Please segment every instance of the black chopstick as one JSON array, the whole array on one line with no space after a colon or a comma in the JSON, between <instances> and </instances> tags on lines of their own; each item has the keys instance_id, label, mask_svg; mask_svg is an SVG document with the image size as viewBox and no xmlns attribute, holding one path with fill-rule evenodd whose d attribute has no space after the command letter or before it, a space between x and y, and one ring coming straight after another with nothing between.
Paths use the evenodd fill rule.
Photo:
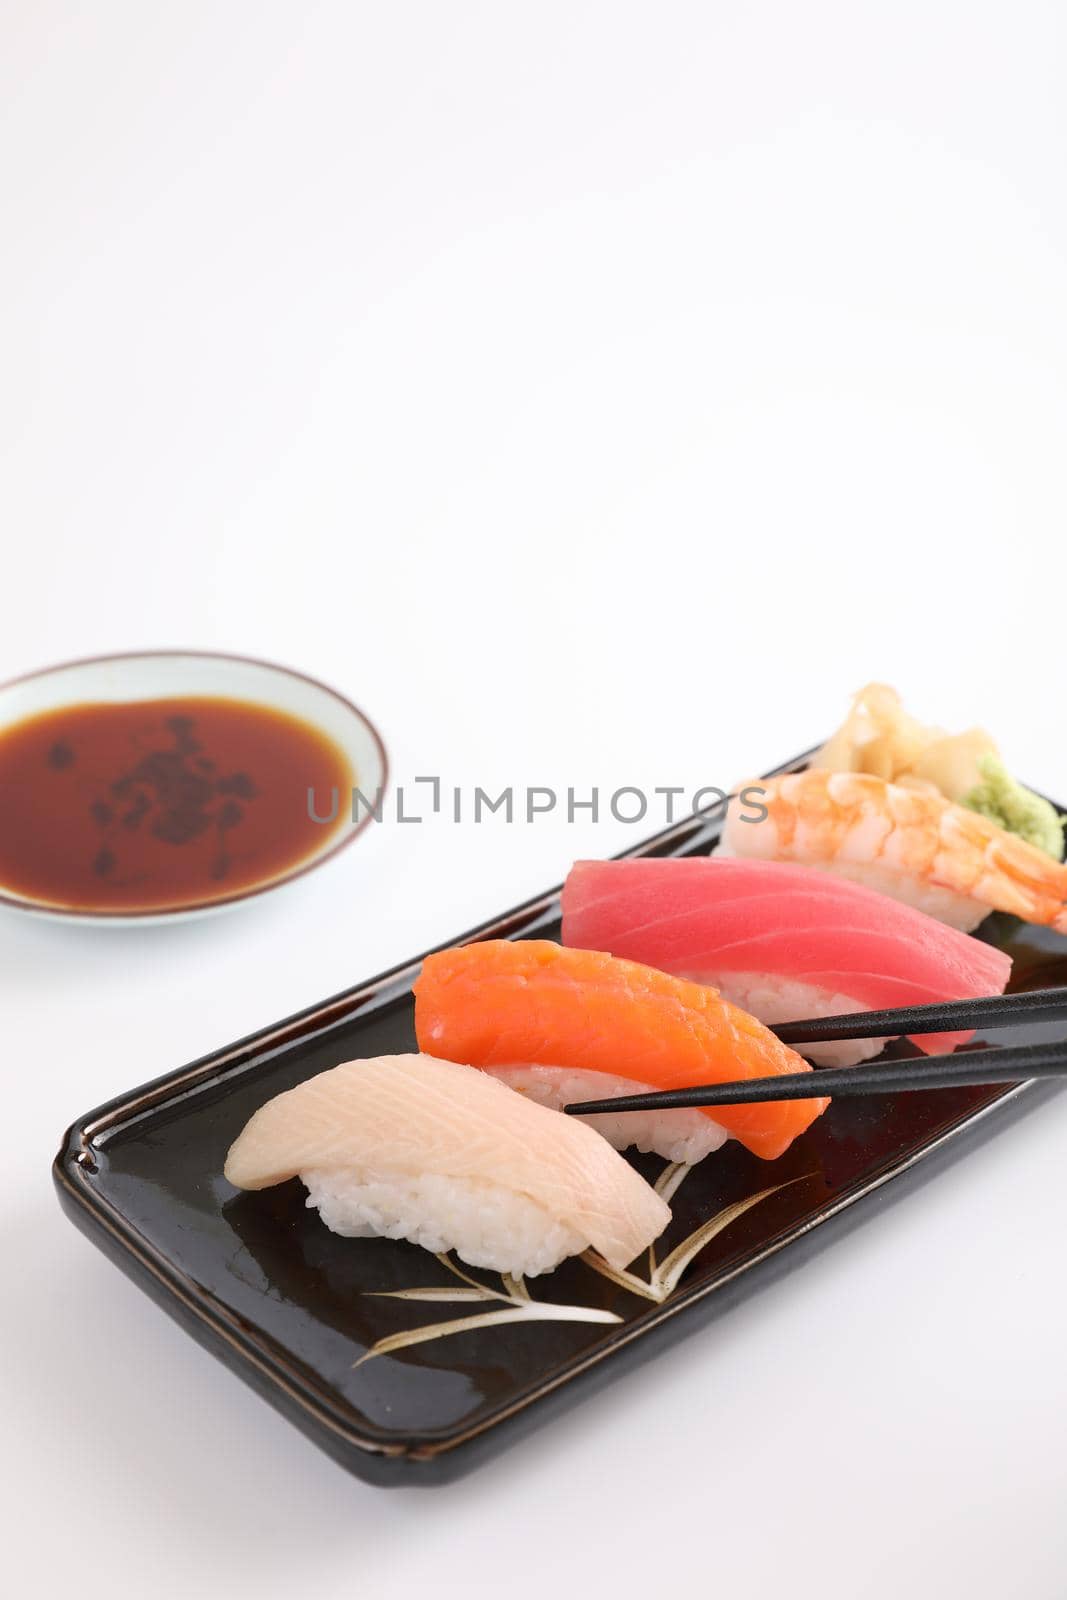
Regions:
<instances>
[{"instance_id":1,"label":"black chopstick","mask_svg":"<svg viewBox=\"0 0 1067 1600\"><path fill-rule=\"evenodd\" d=\"M1067 1075L1067 1040L1055 1042L885 1062L728 1082L569 1104L562 1109L569 1114L618 1113L805 1099L826 1096L849 1097L986 1084L1007 1084L1034 1078Z\"/></svg>"},{"instance_id":2,"label":"black chopstick","mask_svg":"<svg viewBox=\"0 0 1067 1600\"><path fill-rule=\"evenodd\" d=\"M790 1045L997 1027L1067 1019L1067 986L1016 994L1000 995L910 1007L856 1013L784 1023L771 1028L778 1038Z\"/></svg>"}]
</instances>

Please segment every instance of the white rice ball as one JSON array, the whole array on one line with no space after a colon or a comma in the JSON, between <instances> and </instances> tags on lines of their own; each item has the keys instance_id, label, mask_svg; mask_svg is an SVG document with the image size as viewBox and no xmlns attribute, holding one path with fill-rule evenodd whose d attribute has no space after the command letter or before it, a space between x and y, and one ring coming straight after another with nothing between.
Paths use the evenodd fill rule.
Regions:
<instances>
[{"instance_id":1,"label":"white rice ball","mask_svg":"<svg viewBox=\"0 0 1067 1600\"><path fill-rule=\"evenodd\" d=\"M722 1146L728 1136L724 1129L702 1110L687 1108L653 1112L604 1113L581 1118L619 1151L631 1147L661 1155L666 1161L695 1163ZM557 1110L570 1103L652 1092L653 1085L606 1073L533 1064L518 1064L487 1069L502 1083L542 1105Z\"/></svg>"},{"instance_id":2,"label":"white rice ball","mask_svg":"<svg viewBox=\"0 0 1067 1600\"><path fill-rule=\"evenodd\" d=\"M317 1209L328 1229L345 1237L382 1236L409 1241L437 1254L452 1250L472 1267L530 1277L552 1271L564 1258L582 1252L589 1244L574 1228L552 1217L534 1200L491 1183L432 1174L368 1172L349 1167L307 1170L300 1175L308 1190L307 1206Z\"/></svg>"},{"instance_id":3,"label":"white rice ball","mask_svg":"<svg viewBox=\"0 0 1067 1600\"><path fill-rule=\"evenodd\" d=\"M868 1009L851 997L799 980L789 980L758 973L730 972L723 974L703 974L696 980L713 986L728 1000L770 1027L789 1021L851 1013ZM804 1057L821 1066L852 1066L878 1055L888 1041L883 1038L792 1046Z\"/></svg>"}]
</instances>

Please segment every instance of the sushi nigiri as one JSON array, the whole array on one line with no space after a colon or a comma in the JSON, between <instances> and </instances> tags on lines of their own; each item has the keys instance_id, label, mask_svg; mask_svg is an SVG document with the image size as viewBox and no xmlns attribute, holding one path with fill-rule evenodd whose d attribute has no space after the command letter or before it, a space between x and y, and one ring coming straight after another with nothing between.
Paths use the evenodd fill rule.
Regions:
<instances>
[{"instance_id":1,"label":"sushi nigiri","mask_svg":"<svg viewBox=\"0 0 1067 1600\"><path fill-rule=\"evenodd\" d=\"M869 774L836 772L813 768L738 785L738 796L728 807L720 854L795 862L849 877L913 906L958 929L970 932L994 909L1067 933L1067 866L988 819L931 791L908 788ZM751 818L758 805L766 809L765 818Z\"/></svg>"},{"instance_id":2,"label":"sushi nigiri","mask_svg":"<svg viewBox=\"0 0 1067 1600\"><path fill-rule=\"evenodd\" d=\"M770 1025L798 1019L1003 993L1012 967L1010 957L905 905L851 881L787 863L711 858L578 861L568 876L562 893L563 939L567 945L602 950L716 987L725 997ZM853 1065L880 1052L885 1039L800 1046L805 1056L822 1065ZM972 1035L957 1032L916 1036L915 1042L927 1052L952 1050Z\"/></svg>"},{"instance_id":3,"label":"sushi nigiri","mask_svg":"<svg viewBox=\"0 0 1067 1600\"><path fill-rule=\"evenodd\" d=\"M357 1060L332 1068L271 1099L254 1114L227 1153L224 1176L236 1188L255 1191L300 1176L325 1225L340 1235L402 1237L435 1252L453 1250L470 1265L527 1277L543 1273L592 1244L612 1267L623 1268L656 1239L670 1221L670 1209L650 1185L587 1126L517 1096L471 1067L418 1054Z\"/></svg>"},{"instance_id":4,"label":"sushi nigiri","mask_svg":"<svg viewBox=\"0 0 1067 1600\"><path fill-rule=\"evenodd\" d=\"M415 986L417 1038L422 1051L485 1069L513 1088L550 1106L622 1094L810 1070L804 1061L758 1022L707 988L610 955L533 940L477 942L428 956ZM701 1109L597 1116L588 1120L618 1149L633 1144L677 1161L699 1161L732 1135L759 1157L775 1159L822 1113L829 1101L814 1096L810 1100L718 1107L713 1115Z\"/></svg>"}]
</instances>

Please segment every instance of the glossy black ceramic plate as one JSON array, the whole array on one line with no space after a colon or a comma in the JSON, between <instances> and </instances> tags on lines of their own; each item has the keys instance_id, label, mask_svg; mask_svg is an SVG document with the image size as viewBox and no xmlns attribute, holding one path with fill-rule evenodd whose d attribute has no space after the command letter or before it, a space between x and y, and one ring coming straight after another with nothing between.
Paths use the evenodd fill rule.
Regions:
<instances>
[{"instance_id":1,"label":"glossy black ceramic plate","mask_svg":"<svg viewBox=\"0 0 1067 1600\"><path fill-rule=\"evenodd\" d=\"M1028 1085L958 1089L839 1102L775 1163L760 1162L734 1141L689 1174L673 1198L674 1219L652 1262L634 1263L635 1285L611 1282L578 1258L529 1284L533 1307L497 1276L472 1270L463 1280L444 1262L405 1242L342 1239L325 1229L297 1181L258 1193L238 1193L221 1176L226 1150L252 1112L271 1096L344 1059L415 1049L411 989L421 958L99 1108L72 1126L54 1168L60 1199L74 1222L193 1334L347 1468L375 1483L439 1483L461 1474L554 1413L682 1335L699 1330L740 1295L803 1258L806 1251L901 1187L904 1176L956 1152L1052 1087ZM1067 939L996 914L984 923L980 935L1012 953L1014 990L1067 982ZM558 931L558 895L554 890L467 937L553 937ZM710 852L718 838L719 817L704 815L672 828L630 854L690 855ZM661 1281L672 1252L716 1216L723 1225L694 1256L672 1289ZM435 1324L495 1314L491 1322L433 1335ZM664 1163L641 1156L640 1169L654 1181ZM430 1300L395 1294L411 1290L437 1290ZM1043 1037L1031 1028L1017 1040Z\"/></svg>"}]
</instances>

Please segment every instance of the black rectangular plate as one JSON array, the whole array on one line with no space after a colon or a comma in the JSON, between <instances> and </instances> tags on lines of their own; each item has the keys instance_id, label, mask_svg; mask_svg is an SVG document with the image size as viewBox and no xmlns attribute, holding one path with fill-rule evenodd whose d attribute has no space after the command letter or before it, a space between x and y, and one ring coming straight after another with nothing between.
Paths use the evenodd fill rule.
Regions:
<instances>
[{"instance_id":1,"label":"black rectangular plate","mask_svg":"<svg viewBox=\"0 0 1067 1600\"><path fill-rule=\"evenodd\" d=\"M529 1286L537 1299L613 1312L617 1323L546 1320L480 1328L418 1343L354 1366L373 1343L402 1330L495 1308L381 1298L381 1292L457 1283L434 1257L405 1242L343 1239L325 1229L297 1181L261 1193L238 1194L221 1175L226 1150L253 1111L276 1093L346 1059L415 1049L411 987L422 957L96 1109L71 1127L53 1169L61 1202L74 1222L184 1327L347 1468L371 1482L437 1484L456 1477L598 1385L691 1331L845 1225L849 1207L900 1191L903 1177L970 1146L974 1138L1055 1089L1054 1085L968 1088L839 1102L775 1163L761 1162L733 1141L689 1175L673 1202L674 1218L660 1256L719 1210L775 1184L785 1185L740 1216L701 1251L666 1302L656 1304L610 1282L576 1259ZM980 933L1013 955L1013 990L1067 983L1067 939L995 914ZM669 829L627 854L682 856L709 853L719 837L719 815L707 813ZM557 936L558 891L550 892L465 937ZM1006 1043L1054 1036L1052 1026L996 1035ZM653 1179L663 1163L638 1156L639 1169ZM474 1273L490 1287L504 1287L492 1274ZM802 767L804 756L775 771Z\"/></svg>"}]
</instances>

